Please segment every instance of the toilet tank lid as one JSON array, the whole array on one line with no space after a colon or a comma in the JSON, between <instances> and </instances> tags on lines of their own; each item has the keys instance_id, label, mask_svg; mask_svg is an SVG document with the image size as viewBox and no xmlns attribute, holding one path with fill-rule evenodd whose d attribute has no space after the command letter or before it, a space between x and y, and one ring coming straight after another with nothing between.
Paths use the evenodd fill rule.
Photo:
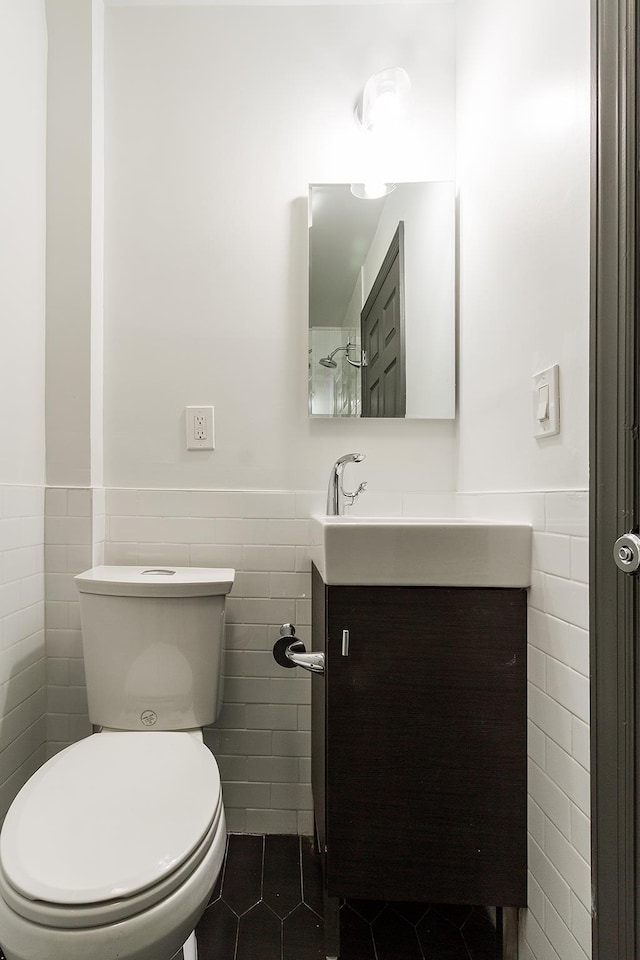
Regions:
<instances>
[{"instance_id":1,"label":"toilet tank lid","mask_svg":"<svg viewBox=\"0 0 640 960\"><path fill-rule=\"evenodd\" d=\"M188 597L228 594L234 582L235 570L228 568L212 568L168 566L154 566L100 565L74 576L79 593L86 593L119 596L154 597Z\"/></svg>"}]
</instances>

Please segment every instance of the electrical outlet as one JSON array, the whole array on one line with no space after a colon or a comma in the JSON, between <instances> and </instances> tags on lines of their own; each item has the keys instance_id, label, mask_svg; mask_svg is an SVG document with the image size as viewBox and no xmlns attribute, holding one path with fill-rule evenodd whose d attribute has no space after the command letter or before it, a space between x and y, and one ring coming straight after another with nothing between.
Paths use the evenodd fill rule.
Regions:
<instances>
[{"instance_id":1,"label":"electrical outlet","mask_svg":"<svg viewBox=\"0 0 640 960\"><path fill-rule=\"evenodd\" d=\"M214 406L191 406L186 408L186 445L188 450L214 450Z\"/></svg>"},{"instance_id":2,"label":"electrical outlet","mask_svg":"<svg viewBox=\"0 0 640 960\"><path fill-rule=\"evenodd\" d=\"M206 423L206 416L197 413L194 418L194 438L197 440L206 440L207 436Z\"/></svg>"}]
</instances>

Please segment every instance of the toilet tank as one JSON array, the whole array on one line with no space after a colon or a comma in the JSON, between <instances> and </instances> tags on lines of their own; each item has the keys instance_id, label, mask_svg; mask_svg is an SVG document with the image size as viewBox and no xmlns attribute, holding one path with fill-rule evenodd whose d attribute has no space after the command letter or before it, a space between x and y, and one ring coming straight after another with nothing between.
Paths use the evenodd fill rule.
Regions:
<instances>
[{"instance_id":1,"label":"toilet tank","mask_svg":"<svg viewBox=\"0 0 640 960\"><path fill-rule=\"evenodd\" d=\"M233 584L235 570L223 568L112 566L98 566L76 576L75 581L80 594L80 606L89 718L93 724L127 730L177 730L204 726L216 720L222 706L223 684L222 670L225 599Z\"/></svg>"}]
</instances>

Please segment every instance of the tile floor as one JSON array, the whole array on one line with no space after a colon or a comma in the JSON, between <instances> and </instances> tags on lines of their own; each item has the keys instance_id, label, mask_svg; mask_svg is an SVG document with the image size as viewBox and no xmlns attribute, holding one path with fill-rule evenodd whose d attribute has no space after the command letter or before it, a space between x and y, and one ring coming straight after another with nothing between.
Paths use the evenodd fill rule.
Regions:
<instances>
[{"instance_id":1,"label":"tile floor","mask_svg":"<svg viewBox=\"0 0 640 960\"><path fill-rule=\"evenodd\" d=\"M233 835L229 837L226 859L221 876L197 931L199 960L324 960L322 890L319 858L314 854L311 837ZM497 953L495 930L482 908L408 903L384 903L365 901L348 901L341 907L341 960L495 960Z\"/></svg>"},{"instance_id":2,"label":"tile floor","mask_svg":"<svg viewBox=\"0 0 640 960\"><path fill-rule=\"evenodd\" d=\"M314 853L311 838L282 835L257 836L231 834L229 838L224 866L207 908L197 928L198 960L324 960L322 886L319 857ZM348 901L341 906L341 960L496 960L497 954L495 931L484 909L472 907L362 901Z\"/></svg>"}]
</instances>

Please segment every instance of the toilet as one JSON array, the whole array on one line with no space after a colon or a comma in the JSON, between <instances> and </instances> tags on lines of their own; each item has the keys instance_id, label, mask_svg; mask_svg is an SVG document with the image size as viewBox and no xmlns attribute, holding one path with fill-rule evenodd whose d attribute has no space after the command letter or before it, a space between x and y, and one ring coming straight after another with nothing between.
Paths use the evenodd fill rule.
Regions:
<instances>
[{"instance_id":1,"label":"toilet","mask_svg":"<svg viewBox=\"0 0 640 960\"><path fill-rule=\"evenodd\" d=\"M202 728L216 720L222 705L222 664L225 599L235 579L232 569L172 567L98 566L74 578L79 590L89 718L97 732L57 753L30 778L10 806L0 836L0 944L8 960L197 960L194 929L204 910L222 866L226 840L226 825L217 763L203 741Z\"/></svg>"}]
</instances>

